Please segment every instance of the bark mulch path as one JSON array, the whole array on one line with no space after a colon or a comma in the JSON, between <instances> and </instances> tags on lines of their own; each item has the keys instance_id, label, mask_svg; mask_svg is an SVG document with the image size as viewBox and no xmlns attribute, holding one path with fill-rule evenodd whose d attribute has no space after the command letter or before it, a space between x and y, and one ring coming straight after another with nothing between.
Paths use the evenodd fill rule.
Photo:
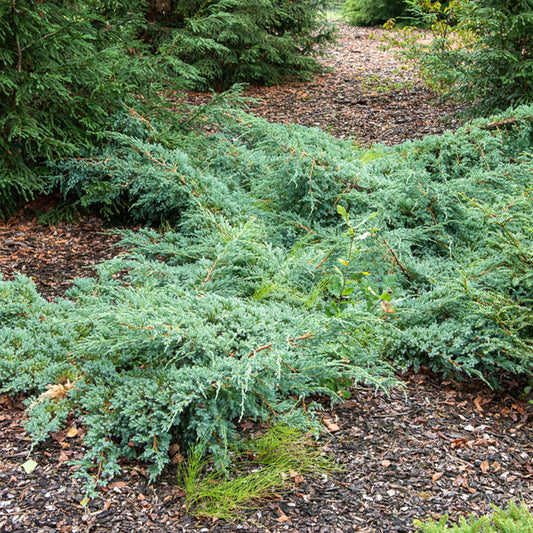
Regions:
<instances>
[{"instance_id":1,"label":"bark mulch path","mask_svg":"<svg viewBox=\"0 0 533 533\"><path fill-rule=\"evenodd\" d=\"M310 127L317 127L339 138L354 138L355 143L364 147L377 143L390 145L458 128L459 122L450 115L459 109L455 104L438 105L434 93L423 86L413 70L406 67L391 51L381 50L384 43L385 30L373 28L355 28L339 23L339 45L333 48L329 56L320 62L333 71L317 76L310 82L288 82L281 86L267 87L250 87L243 95L257 100L249 105L251 112L272 122L295 123ZM196 93L189 96L189 103L204 103L211 98L203 93Z\"/></svg>"},{"instance_id":2,"label":"bark mulch path","mask_svg":"<svg viewBox=\"0 0 533 533\"><path fill-rule=\"evenodd\" d=\"M23 399L0 395L0 532L40 533L115 532L229 532L233 531L311 533L356 532L414 532L413 519L450 514L453 518L472 512L480 514L490 511L490 503L504 506L512 497L533 506L533 396L522 397L523 386L509 382L498 394L479 383L461 384L424 371L399 376L406 388L385 394L359 385L349 400L323 413L325 425L332 429L321 438L324 449L343 469L316 479L295 477L277 499L259 503L235 523L193 516L195 511L186 509L174 466L170 466L158 482L149 486L143 464L124 463L124 472L84 508L81 504L84 496L81 485L72 477L73 467L68 463L83 454L83 427L80 420L71 421L77 431L60 432L30 453L39 466L29 475L22 467L32 446L22 426L24 411ZM309 83L292 83L282 87L249 89L248 94L262 99L254 104L254 112L271 120L317 126L341 137L355 136L362 146L378 142L392 144L448 128L438 121L446 111L429 104L432 95L420 87L382 92L383 86L398 82L398 63L389 52L378 51L379 42L368 39L371 30L341 26L342 46L325 62L337 69ZM37 202L7 221L0 221L0 271L9 280L17 270L32 278L43 296L50 298L62 295L76 276L94 275L93 265L118 253L116 237L106 232L101 221L90 217L73 224L39 225L30 208L46 209Z\"/></svg>"}]
</instances>

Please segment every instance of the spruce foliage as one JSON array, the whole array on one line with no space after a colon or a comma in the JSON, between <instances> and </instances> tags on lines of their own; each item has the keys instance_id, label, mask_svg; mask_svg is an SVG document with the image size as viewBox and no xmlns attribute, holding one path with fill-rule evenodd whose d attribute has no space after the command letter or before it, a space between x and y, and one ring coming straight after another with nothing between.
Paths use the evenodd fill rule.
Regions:
<instances>
[{"instance_id":1,"label":"spruce foliage","mask_svg":"<svg viewBox=\"0 0 533 533\"><path fill-rule=\"evenodd\" d=\"M346 0L342 6L344 18L350 23L355 26L369 26L382 24L391 19L405 15L408 7L405 0Z\"/></svg>"},{"instance_id":2,"label":"spruce foliage","mask_svg":"<svg viewBox=\"0 0 533 533\"><path fill-rule=\"evenodd\" d=\"M421 42L409 27L403 30L406 39L394 42L403 46L405 57L416 61L421 68L424 77L428 84L442 92L445 98L462 100L474 106L470 111L480 116L504 110L510 106L529 104L533 101L533 46L531 42L533 27L533 2L529 0L510 1L506 0L454 0L444 3L421 0L409 0L410 10L418 23L431 28L434 38L429 42Z\"/></svg>"},{"instance_id":3,"label":"spruce foliage","mask_svg":"<svg viewBox=\"0 0 533 533\"><path fill-rule=\"evenodd\" d=\"M511 2L503 0L492 0L488 2L478 1L464 3L464 12L459 11L460 18L467 29L473 32L478 39L472 52L464 54L450 54L445 60L446 68L452 67L453 74L459 85L459 95L472 101L480 97L483 110L502 110L511 105L527 104L533 102L533 45L530 40L533 29L533 2L529 0L522 0Z\"/></svg>"},{"instance_id":4,"label":"spruce foliage","mask_svg":"<svg viewBox=\"0 0 533 533\"><path fill-rule=\"evenodd\" d=\"M202 0L173 1L166 2L166 7L153 13L155 20L166 29L166 33L158 32L153 41L159 52L172 54L195 68L204 80L201 89L211 86L228 87L234 83L257 82L272 85L288 77L308 78L322 69L315 58L324 53L326 45L334 41L334 29L325 20L324 11L331 3L327 0L220 0L209 2Z\"/></svg>"},{"instance_id":5,"label":"spruce foliage","mask_svg":"<svg viewBox=\"0 0 533 533\"><path fill-rule=\"evenodd\" d=\"M114 116L127 108L133 113L147 114L152 117L166 112L165 119L175 128L183 127L182 118L191 114L184 104L170 111L168 96L185 89L229 86L240 81L276 83L288 76L309 77L320 68L315 58L333 38L333 29L320 21L321 10L327 2L276 0L263 1L219 0L212 2L134 2L123 0L119 2L50 0L36 4L30 0L9 0L0 3L0 216L4 216L21 199L29 199L35 192L50 191L46 162L79 153L83 146L85 155L102 148L106 141L106 133Z\"/></svg>"},{"instance_id":6,"label":"spruce foliage","mask_svg":"<svg viewBox=\"0 0 533 533\"><path fill-rule=\"evenodd\" d=\"M5 214L20 198L28 199L33 193L47 190L49 186L45 163L60 157L77 154L82 146L89 150L100 145L110 117L125 107L134 106L138 110L157 107L160 77L156 72L154 61L137 37L144 24L144 19L129 13L126 18L104 19L90 2L72 2L57 0L38 3L28 0L10 0L0 3L0 137L0 216ZM162 62L156 69L163 75L169 75L168 63ZM189 75L186 69L181 69L185 76ZM141 94L150 98L138 99Z\"/></svg>"},{"instance_id":7,"label":"spruce foliage","mask_svg":"<svg viewBox=\"0 0 533 533\"><path fill-rule=\"evenodd\" d=\"M36 9L34 2L23 0L12 0L0 3L0 124L0 203L2 211L16 200L18 193L26 197L34 190L42 190L46 184L42 175L34 172L33 167L57 153L72 153L77 145L86 143L86 129L95 133L95 126L100 125L99 116L106 113L100 98L104 80L110 76L109 68L99 61L96 69L95 60L98 56L97 44L100 35L86 9L77 12L66 2L44 2Z\"/></svg>"}]
</instances>

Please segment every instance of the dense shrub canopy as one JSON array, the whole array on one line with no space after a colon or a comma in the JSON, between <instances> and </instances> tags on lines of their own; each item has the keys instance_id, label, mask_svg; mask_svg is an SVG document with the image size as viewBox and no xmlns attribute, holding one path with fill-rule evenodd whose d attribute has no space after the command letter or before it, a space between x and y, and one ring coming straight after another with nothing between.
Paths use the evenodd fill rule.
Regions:
<instances>
[{"instance_id":1,"label":"dense shrub canopy","mask_svg":"<svg viewBox=\"0 0 533 533\"><path fill-rule=\"evenodd\" d=\"M526 108L473 123L458 132L392 147L377 146L365 153L318 130L271 124L243 113L226 111L216 116L217 132L203 137L170 132L156 122L117 116L115 129L100 152L55 163L51 168L63 193L106 215L126 213L135 221L162 225L166 231L143 230L123 233L129 252L99 267L99 279L78 279L66 298L50 303L39 297L28 278L0 284L0 390L33 394L27 428L38 442L64 423L69 412L83 413L88 451L76 473L92 482L91 466L101 463L99 483L119 472L118 457L138 458L149 463L155 477L169 460L168 447L177 442L182 448L203 443L223 465L228 458L226 445L235 435L235 422L244 417L281 419L291 424L309 424L310 405L303 403L314 393L333 395L352 380L384 385L390 382L389 360L401 367L426 365L446 373L479 376L495 386L501 373L531 373L533 276L533 206L531 195L533 108ZM67 393L55 400L42 393L60 383Z\"/></svg>"},{"instance_id":2,"label":"dense shrub canopy","mask_svg":"<svg viewBox=\"0 0 533 533\"><path fill-rule=\"evenodd\" d=\"M154 45L159 52L172 54L196 68L203 79L200 89L210 86L227 87L234 83L251 82L270 84L278 83L289 76L307 78L321 69L315 58L324 52L325 46L333 41L333 29L320 14L329 4L328 0L223 0L208 2L202 0L186 1L179 0L163 3L167 7L154 14L155 20L168 29L167 33L160 32L154 36Z\"/></svg>"},{"instance_id":3,"label":"dense shrub canopy","mask_svg":"<svg viewBox=\"0 0 533 533\"><path fill-rule=\"evenodd\" d=\"M506 0L493 0L487 1L469 0L458 13L460 22L478 38L472 51L465 54L450 54L450 61L445 61L445 66L451 69L459 85L458 89L462 97L479 98L485 111L506 108L510 105L516 105L533 102L533 45L531 38L533 31L533 0L522 0L510 2Z\"/></svg>"},{"instance_id":4,"label":"dense shrub canopy","mask_svg":"<svg viewBox=\"0 0 533 533\"><path fill-rule=\"evenodd\" d=\"M71 153L102 127L101 117L108 115L108 106L117 106L117 97L108 99L115 89L112 79L117 58L115 49L111 47L102 59L99 55L98 40L107 38L94 23L93 15L82 5L76 15L66 2L44 2L36 10L34 2L23 0L0 2L0 215L8 203L15 202L18 192L27 195L44 187L44 182L34 168L56 154Z\"/></svg>"},{"instance_id":5,"label":"dense shrub canopy","mask_svg":"<svg viewBox=\"0 0 533 533\"><path fill-rule=\"evenodd\" d=\"M430 43L418 41L408 27L406 31L408 37L402 44L408 59L414 59L422 69L423 75L430 85L439 89L448 98L456 98L472 104L476 113L480 115L501 111L512 105L527 104L533 102L533 45L531 39L533 31L533 0L510 1L506 0L452 0L448 3L430 2L423 0L411 0L412 12L418 22L432 29L435 38Z\"/></svg>"},{"instance_id":6,"label":"dense shrub canopy","mask_svg":"<svg viewBox=\"0 0 533 533\"><path fill-rule=\"evenodd\" d=\"M385 23L387 20L403 16L407 13L407 3L403 0L347 0L343 5L343 12L344 16L349 23L355 26L371 26Z\"/></svg>"},{"instance_id":7,"label":"dense shrub canopy","mask_svg":"<svg viewBox=\"0 0 533 533\"><path fill-rule=\"evenodd\" d=\"M195 79L194 73L186 65L168 61L156 62L142 41L137 38L145 24L145 18L130 12L125 19L119 11L113 19L104 18L95 8L96 2L73 2L57 0L37 3L31 0L11 0L0 3L0 215L4 214L20 197L27 198L37 191L46 190L48 183L44 161L77 153L82 146L87 148L99 146L110 117L122 108L133 106L139 111L154 110L161 100L162 79L177 75L177 84L164 84L174 88L185 86L184 80Z\"/></svg>"},{"instance_id":8,"label":"dense shrub canopy","mask_svg":"<svg viewBox=\"0 0 533 533\"><path fill-rule=\"evenodd\" d=\"M207 2L129 1L52 0L41 2L30 0L9 0L0 3L0 216L21 199L47 188L45 161L77 152L81 146L98 148L104 141L110 117L126 106L140 113L168 107L168 101L163 98L168 92L214 85L220 87L243 81L266 83L278 82L288 76L308 77L320 68L315 58L334 37L331 28L320 22L321 9L328 2L312 0L257 0L220 0ZM175 127L180 115L174 111L166 116Z\"/></svg>"}]
</instances>

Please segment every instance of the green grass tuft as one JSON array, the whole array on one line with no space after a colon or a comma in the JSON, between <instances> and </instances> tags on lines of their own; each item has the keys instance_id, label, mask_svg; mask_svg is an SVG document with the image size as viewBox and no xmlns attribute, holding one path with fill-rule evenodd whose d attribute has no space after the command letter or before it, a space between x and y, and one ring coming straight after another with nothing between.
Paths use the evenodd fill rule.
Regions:
<instances>
[{"instance_id":1,"label":"green grass tuft","mask_svg":"<svg viewBox=\"0 0 533 533\"><path fill-rule=\"evenodd\" d=\"M244 510L257 507L259 501L277 497L277 493L292 482L300 482L304 478L323 474L340 469L323 452L321 446L309 435L300 430L281 425L276 425L264 433L240 442L234 453L231 471L225 474L218 470L212 469L209 459L204 457L204 450L200 445L190 452L186 463L181 469L180 475L186 494L186 506L198 516L205 516L223 519L238 519Z\"/></svg>"}]
</instances>

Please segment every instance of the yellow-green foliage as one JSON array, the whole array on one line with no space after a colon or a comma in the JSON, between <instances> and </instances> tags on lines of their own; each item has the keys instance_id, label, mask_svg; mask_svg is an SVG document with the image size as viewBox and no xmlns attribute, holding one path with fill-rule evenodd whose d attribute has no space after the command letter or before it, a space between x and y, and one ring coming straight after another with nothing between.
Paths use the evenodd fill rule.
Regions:
<instances>
[{"instance_id":1,"label":"yellow-green foliage","mask_svg":"<svg viewBox=\"0 0 533 533\"><path fill-rule=\"evenodd\" d=\"M533 103L533 49L530 38L533 28L533 12L530 0L521 0L510 2L506 0L452 0L448 2L433 2L426 0L410 0L411 10L415 21L432 30L432 39L422 39L423 34L412 33L412 28L406 28L400 32L402 38L392 40L403 48L404 58L415 61L420 68L424 79L431 87L439 89L445 98L462 100L474 107L469 111L482 116L514 106Z\"/></svg>"},{"instance_id":2,"label":"yellow-green foliage","mask_svg":"<svg viewBox=\"0 0 533 533\"><path fill-rule=\"evenodd\" d=\"M453 533L533 533L533 518L527 506L523 503L518 506L511 501L507 510L502 510L495 506L493 513L484 517L477 519L473 517L466 519L462 517L457 524L448 525L448 516L443 517L438 523L430 519L427 522L415 521L415 525L418 533L444 533L448 532Z\"/></svg>"},{"instance_id":3,"label":"yellow-green foliage","mask_svg":"<svg viewBox=\"0 0 533 533\"><path fill-rule=\"evenodd\" d=\"M342 6L344 18L351 24L355 26L369 26L382 24L388 20L394 18L399 17L406 14L407 3L403 0L346 0Z\"/></svg>"},{"instance_id":4,"label":"yellow-green foliage","mask_svg":"<svg viewBox=\"0 0 533 533\"><path fill-rule=\"evenodd\" d=\"M186 505L198 515L229 519L238 517L239 513L261 499L272 496L286 485L297 477L303 479L340 469L324 453L312 435L280 424L271 428L265 432L243 440L239 443L234 451L231 471L228 476L210 468L209 459L204 457L201 445L192 450L180 468L180 479L186 491Z\"/></svg>"}]
</instances>

